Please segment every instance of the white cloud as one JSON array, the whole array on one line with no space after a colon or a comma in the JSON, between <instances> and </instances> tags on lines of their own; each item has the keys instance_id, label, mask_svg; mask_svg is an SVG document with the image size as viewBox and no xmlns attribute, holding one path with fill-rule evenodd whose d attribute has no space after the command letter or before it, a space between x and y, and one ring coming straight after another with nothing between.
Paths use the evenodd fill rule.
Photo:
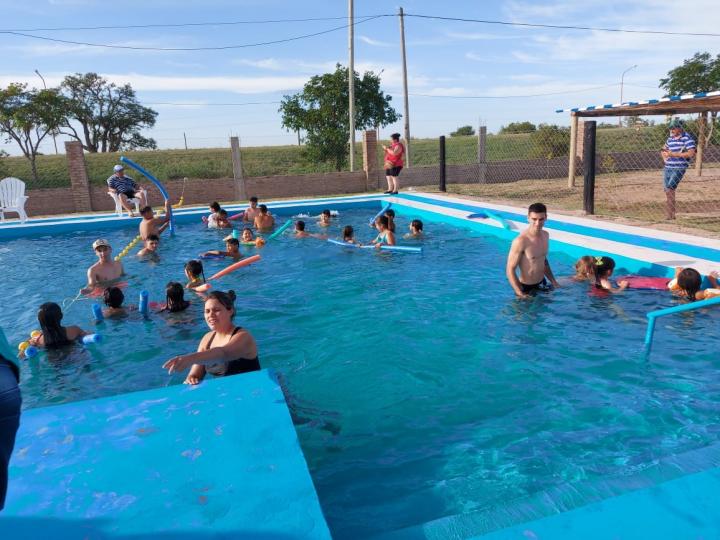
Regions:
<instances>
[{"instance_id":1,"label":"white cloud","mask_svg":"<svg viewBox=\"0 0 720 540\"><path fill-rule=\"evenodd\" d=\"M359 35L358 39L363 42L370 45L380 47L394 47L398 45L396 44L390 43L382 41L376 40L372 38L363 35Z\"/></svg>"}]
</instances>

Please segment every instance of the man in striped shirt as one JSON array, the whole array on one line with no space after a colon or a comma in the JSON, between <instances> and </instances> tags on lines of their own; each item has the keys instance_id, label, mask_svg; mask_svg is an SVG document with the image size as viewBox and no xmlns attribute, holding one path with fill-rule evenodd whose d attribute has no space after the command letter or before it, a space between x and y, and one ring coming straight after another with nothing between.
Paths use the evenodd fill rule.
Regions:
<instances>
[{"instance_id":1,"label":"man in striped shirt","mask_svg":"<svg viewBox=\"0 0 720 540\"><path fill-rule=\"evenodd\" d=\"M670 134L661 152L662 158L665 164L664 169L664 188L666 196L666 219L675 220L676 205L675 192L687 169L691 159L695 156L696 150L695 142L684 130L682 121L676 118L669 123Z\"/></svg>"},{"instance_id":2,"label":"man in striped shirt","mask_svg":"<svg viewBox=\"0 0 720 540\"><path fill-rule=\"evenodd\" d=\"M108 189L113 192L117 193L122 205L128 212L130 217L134 217L134 213L128 199L137 198L141 207L147 206L144 189L140 186L130 177L124 175L124 167L121 165L115 165L114 170L114 174L107 179Z\"/></svg>"}]
</instances>

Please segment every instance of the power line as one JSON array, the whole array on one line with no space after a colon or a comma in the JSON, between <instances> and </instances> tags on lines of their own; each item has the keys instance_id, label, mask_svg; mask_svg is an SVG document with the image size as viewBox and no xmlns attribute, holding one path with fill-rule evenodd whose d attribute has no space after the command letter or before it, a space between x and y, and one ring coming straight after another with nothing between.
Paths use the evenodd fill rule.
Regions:
<instances>
[{"instance_id":1,"label":"power line","mask_svg":"<svg viewBox=\"0 0 720 540\"><path fill-rule=\"evenodd\" d=\"M6 34L59 43L111 49L118 49L148 51L195 51L218 50L225 50L246 48L278 44L310 38L348 28L348 24L321 31L288 38L263 42L244 44L222 46L200 47L146 47L102 44L97 43L73 41L34 35L21 32L9 31L4 31L0 32ZM388 15L379 15L377 16L369 17L354 23L356 25Z\"/></svg>"},{"instance_id":2,"label":"power line","mask_svg":"<svg viewBox=\"0 0 720 540\"><path fill-rule=\"evenodd\" d=\"M98 30L133 29L160 28L198 27L213 26L222 26L281 23L326 21L337 20L347 20L347 15L335 17L325 17L286 19L253 20L233 21L219 21L176 23L167 23L109 26L64 27L32 28L22 28L0 29L0 33L19 32L56 31L75 31ZM368 18L384 16L391 16L389 15L367 15L358 18Z\"/></svg>"},{"instance_id":3,"label":"power line","mask_svg":"<svg viewBox=\"0 0 720 540\"><path fill-rule=\"evenodd\" d=\"M470 22L486 24L554 29L584 30L623 33L646 34L710 37L720 37L720 34L714 33L682 32L645 30L623 29L615 28L566 25L560 25L533 23L514 22L498 20L462 18L441 16L405 13L405 17L412 17L426 19L463 22Z\"/></svg>"},{"instance_id":4,"label":"power line","mask_svg":"<svg viewBox=\"0 0 720 540\"><path fill-rule=\"evenodd\" d=\"M167 102L142 102L146 105L155 105L178 106L194 106L198 107L211 106L248 106L253 105L276 104L283 103L280 101L260 101L258 102L254 102L234 103L230 102L226 103L189 103Z\"/></svg>"},{"instance_id":5,"label":"power line","mask_svg":"<svg viewBox=\"0 0 720 540\"><path fill-rule=\"evenodd\" d=\"M619 86L619 83L613 83L613 84L591 87L581 89L564 91L543 93L519 95L485 95L465 96L451 95L429 94L423 94L409 93L408 96L421 97L441 98L454 99L501 99L524 98L550 96L586 92L586 91L602 89Z\"/></svg>"}]
</instances>

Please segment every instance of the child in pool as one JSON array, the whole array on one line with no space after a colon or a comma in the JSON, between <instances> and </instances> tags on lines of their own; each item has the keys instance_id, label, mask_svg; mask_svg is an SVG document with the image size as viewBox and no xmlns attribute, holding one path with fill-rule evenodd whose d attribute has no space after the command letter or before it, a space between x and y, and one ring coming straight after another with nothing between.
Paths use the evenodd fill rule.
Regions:
<instances>
[{"instance_id":1,"label":"child in pool","mask_svg":"<svg viewBox=\"0 0 720 540\"><path fill-rule=\"evenodd\" d=\"M714 271L707 276L712 288L706 289L701 289L702 283L702 277L698 271L692 268L687 268L677 267L675 270L675 279L668 284L668 288L670 288L673 293L684 297L690 301L705 300L720 295L720 290L718 290L718 273Z\"/></svg>"},{"instance_id":2,"label":"child in pool","mask_svg":"<svg viewBox=\"0 0 720 540\"><path fill-rule=\"evenodd\" d=\"M615 262L611 257L594 257L594 275L595 279L594 284L595 288L606 290L613 293L618 293L626 289L628 285L628 282L623 280L618 283L619 288L615 288L609 280L615 268Z\"/></svg>"},{"instance_id":3,"label":"child in pool","mask_svg":"<svg viewBox=\"0 0 720 540\"><path fill-rule=\"evenodd\" d=\"M344 227L343 232L343 241L347 243L356 244L360 245L358 244L360 243L355 240L354 234L354 230L352 226L348 225Z\"/></svg>"},{"instance_id":4,"label":"child in pool","mask_svg":"<svg viewBox=\"0 0 720 540\"><path fill-rule=\"evenodd\" d=\"M574 266L576 273L572 278L576 281L595 281L595 257L586 254L576 261Z\"/></svg>"},{"instance_id":5,"label":"child in pool","mask_svg":"<svg viewBox=\"0 0 720 540\"><path fill-rule=\"evenodd\" d=\"M30 339L30 344L34 346L55 349L71 344L88 334L78 326L71 326L65 327L60 324L63 318L63 314L59 305L52 302L41 304L37 316L41 330L41 334L36 337Z\"/></svg>"},{"instance_id":6,"label":"child in pool","mask_svg":"<svg viewBox=\"0 0 720 540\"><path fill-rule=\"evenodd\" d=\"M166 302L160 311L163 312L173 313L182 312L190 306L190 302L185 299L183 286L177 282L169 282L166 286Z\"/></svg>"},{"instance_id":7,"label":"child in pool","mask_svg":"<svg viewBox=\"0 0 720 540\"><path fill-rule=\"evenodd\" d=\"M410 222L409 229L410 232L405 234L404 237L408 239L413 238L421 238L424 236L423 231L423 225L422 221L418 219L415 219Z\"/></svg>"},{"instance_id":8,"label":"child in pool","mask_svg":"<svg viewBox=\"0 0 720 540\"><path fill-rule=\"evenodd\" d=\"M329 227L331 223L331 213L329 209L324 209L326 210L323 210L320 216L318 223L319 226L325 227Z\"/></svg>"},{"instance_id":9,"label":"child in pool","mask_svg":"<svg viewBox=\"0 0 720 540\"><path fill-rule=\"evenodd\" d=\"M295 238L306 238L311 236L311 234L306 231L305 230L305 222L301 220L298 220L295 224Z\"/></svg>"},{"instance_id":10,"label":"child in pool","mask_svg":"<svg viewBox=\"0 0 720 540\"><path fill-rule=\"evenodd\" d=\"M395 216L395 211L391 209L387 209L384 214L388 219L388 229L393 233L395 233L396 227L394 220Z\"/></svg>"},{"instance_id":11,"label":"child in pool","mask_svg":"<svg viewBox=\"0 0 720 540\"><path fill-rule=\"evenodd\" d=\"M254 242L255 240L252 229L245 227L242 232L241 239L241 240L246 243L250 242Z\"/></svg>"},{"instance_id":12,"label":"child in pool","mask_svg":"<svg viewBox=\"0 0 720 540\"><path fill-rule=\"evenodd\" d=\"M185 274L189 281L184 288L193 289L206 283L203 266L201 262L197 260L192 260L185 264Z\"/></svg>"},{"instance_id":13,"label":"child in pool","mask_svg":"<svg viewBox=\"0 0 720 540\"><path fill-rule=\"evenodd\" d=\"M383 215L376 218L375 225L379 232L379 233L372 242L378 250L383 245L395 245L395 235L389 228L389 220L387 216Z\"/></svg>"},{"instance_id":14,"label":"child in pool","mask_svg":"<svg viewBox=\"0 0 720 540\"><path fill-rule=\"evenodd\" d=\"M109 287L104 291L103 298L104 302L107 308L103 309L103 315L107 318L122 317L127 315L127 309L123 306L124 298L124 294L120 288L116 287Z\"/></svg>"},{"instance_id":15,"label":"child in pool","mask_svg":"<svg viewBox=\"0 0 720 540\"><path fill-rule=\"evenodd\" d=\"M239 261L242 256L239 250L239 240L231 236L225 238L226 249L225 251L217 250L213 250L203 253L203 256L214 255L218 255L232 258Z\"/></svg>"},{"instance_id":16,"label":"child in pool","mask_svg":"<svg viewBox=\"0 0 720 540\"><path fill-rule=\"evenodd\" d=\"M216 223L217 213L222 209L218 202L212 202L209 206L210 216L203 216L202 219L210 228L216 228Z\"/></svg>"},{"instance_id":17,"label":"child in pool","mask_svg":"<svg viewBox=\"0 0 720 540\"><path fill-rule=\"evenodd\" d=\"M229 220L227 211L221 208L215 215L215 219L212 221L208 221L208 228L216 228L220 229L227 228L232 228L232 225Z\"/></svg>"}]
</instances>

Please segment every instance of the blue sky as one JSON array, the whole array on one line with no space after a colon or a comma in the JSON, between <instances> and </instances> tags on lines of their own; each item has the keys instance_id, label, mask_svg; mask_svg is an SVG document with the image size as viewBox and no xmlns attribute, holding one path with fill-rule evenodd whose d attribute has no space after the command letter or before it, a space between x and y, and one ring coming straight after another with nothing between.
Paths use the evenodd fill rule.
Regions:
<instances>
[{"instance_id":1,"label":"blue sky","mask_svg":"<svg viewBox=\"0 0 720 540\"><path fill-rule=\"evenodd\" d=\"M409 80L411 135L431 138L482 119L491 132L510 122L523 120L568 124L567 116L554 113L557 108L619 101L621 72L637 64L625 77L624 100L636 100L659 96L658 79L698 50L719 53L720 38L629 34L529 28L406 18ZM267 46L215 51L147 51L117 50L59 43L0 33L0 85L18 81L40 86L35 68L41 72L49 85L58 84L67 73L95 71L118 83L130 82L141 100L159 112L157 126L149 132L163 148L182 148L184 131L191 147L226 146L229 134L238 134L245 146L292 143L296 137L282 130L276 103L241 106L217 105L224 103L272 102L300 89L309 76L331 70L337 61L347 66L347 29L343 29L316 37ZM347 16L347 2L256 0L134 0L111 3L99 0L0 0L2 30L62 27L230 21ZM401 4L407 13L539 23L696 32L716 32L720 22L717 0L696 0L685 8L667 0L604 1L584 0L449 1L408 0ZM346 24L342 20L171 28L37 31L33 35L85 42L146 47L208 47L271 41L329 29ZM382 72L383 89L394 97L395 107L402 113L398 17L385 17L356 25L356 70ZM399 5L373 0L355 0L355 16L396 13ZM457 99L419 96L514 96L558 92L553 96L501 99ZM402 129L399 123L381 130L383 136Z\"/></svg>"}]
</instances>

